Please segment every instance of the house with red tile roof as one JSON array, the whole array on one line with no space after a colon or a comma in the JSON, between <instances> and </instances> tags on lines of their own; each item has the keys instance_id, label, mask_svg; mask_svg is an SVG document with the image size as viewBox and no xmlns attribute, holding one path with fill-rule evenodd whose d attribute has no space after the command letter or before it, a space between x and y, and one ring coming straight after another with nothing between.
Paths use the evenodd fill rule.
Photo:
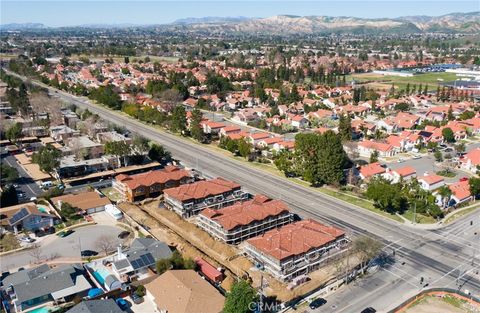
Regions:
<instances>
[{"instance_id":1,"label":"house with red tile roof","mask_svg":"<svg viewBox=\"0 0 480 313\"><path fill-rule=\"evenodd\" d=\"M256 195L253 199L245 201L238 202L230 206L216 210L207 208L200 213L197 218L197 225L203 229L215 238L229 244L238 244L247 239L262 234L268 230L282 226L293 221L293 216L290 212L288 207L282 200L273 200L263 195Z\"/></svg>"},{"instance_id":2,"label":"house with red tile roof","mask_svg":"<svg viewBox=\"0 0 480 313\"><path fill-rule=\"evenodd\" d=\"M281 137L270 137L268 138L262 139L257 142L256 148L263 149L268 148L272 148L274 144L284 141L283 140Z\"/></svg>"},{"instance_id":3,"label":"house with red tile roof","mask_svg":"<svg viewBox=\"0 0 480 313\"><path fill-rule=\"evenodd\" d=\"M200 181L190 184L182 185L178 187L163 190L165 198L164 205L181 216L186 218L197 214L201 211L207 208L214 209L218 209L233 204L234 202L246 199L249 195L242 191L241 186L237 183L220 178L216 178L208 181Z\"/></svg>"},{"instance_id":4,"label":"house with red tile roof","mask_svg":"<svg viewBox=\"0 0 480 313\"><path fill-rule=\"evenodd\" d=\"M396 154L398 151L395 147L388 143L379 142L371 140L370 141L366 140L368 141L362 141L358 143L358 152L360 156L365 157L370 157L373 152L377 151L379 156L382 157L390 157Z\"/></svg>"},{"instance_id":5,"label":"house with red tile roof","mask_svg":"<svg viewBox=\"0 0 480 313\"><path fill-rule=\"evenodd\" d=\"M271 137L271 135L269 133L265 132L259 132L257 133L250 133L246 138L253 146L257 146L257 145L260 141Z\"/></svg>"},{"instance_id":6,"label":"house with red tile roof","mask_svg":"<svg viewBox=\"0 0 480 313\"><path fill-rule=\"evenodd\" d=\"M282 150L293 150L295 147L295 141L282 141L274 144L272 149L277 152L281 151Z\"/></svg>"},{"instance_id":7,"label":"house with red tile roof","mask_svg":"<svg viewBox=\"0 0 480 313\"><path fill-rule=\"evenodd\" d=\"M391 183L396 183L402 180L407 181L415 177L416 177L416 169L410 166L404 166L406 167L397 168L399 169L388 170L384 176L384 177L389 180L393 182Z\"/></svg>"},{"instance_id":8,"label":"house with red tile roof","mask_svg":"<svg viewBox=\"0 0 480 313\"><path fill-rule=\"evenodd\" d=\"M473 198L470 189L469 181L467 180L461 180L457 182L449 185L449 189L453 192L450 198L451 200L449 204L452 205L457 205L466 202L471 201Z\"/></svg>"},{"instance_id":9,"label":"house with red tile roof","mask_svg":"<svg viewBox=\"0 0 480 313\"><path fill-rule=\"evenodd\" d=\"M202 121L201 125L203 128L203 132L206 134L219 134L219 133L221 129L226 127L227 126L223 123L219 122L215 122L207 120L203 122Z\"/></svg>"},{"instance_id":10,"label":"house with red tile roof","mask_svg":"<svg viewBox=\"0 0 480 313\"><path fill-rule=\"evenodd\" d=\"M359 175L362 180L367 180L372 178L373 177L381 175L385 173L386 173L386 169L382 165L377 162L373 163L361 166L359 170Z\"/></svg>"},{"instance_id":11,"label":"house with red tile roof","mask_svg":"<svg viewBox=\"0 0 480 313\"><path fill-rule=\"evenodd\" d=\"M219 134L220 137L226 136L232 134L237 134L241 132L243 130L239 127L234 125L230 125L221 128Z\"/></svg>"},{"instance_id":12,"label":"house with red tile roof","mask_svg":"<svg viewBox=\"0 0 480 313\"><path fill-rule=\"evenodd\" d=\"M476 168L480 166L480 148L477 148L470 151L464 155L460 158L460 167L471 172L475 173L479 170Z\"/></svg>"},{"instance_id":13,"label":"house with red tile roof","mask_svg":"<svg viewBox=\"0 0 480 313\"><path fill-rule=\"evenodd\" d=\"M444 178L438 175L434 174L424 173L424 176L418 178L418 182L420 183L421 188L427 191L432 191L437 189L445 185L445 183Z\"/></svg>"},{"instance_id":14,"label":"house with red tile roof","mask_svg":"<svg viewBox=\"0 0 480 313\"><path fill-rule=\"evenodd\" d=\"M300 275L306 274L319 268L325 260L333 257L342 252L348 241L343 230L333 227L324 225L312 219L308 219L286 225L279 228L268 231L262 235L248 239L245 247L245 251L249 257L257 263L263 266L263 269L281 281L289 281Z\"/></svg>"},{"instance_id":15,"label":"house with red tile roof","mask_svg":"<svg viewBox=\"0 0 480 313\"><path fill-rule=\"evenodd\" d=\"M123 200L132 202L142 200L142 199L156 197L160 195L164 189L174 187L193 182L193 178L190 172L174 166L168 166L163 169L132 175L121 174L116 176L111 186L122 195Z\"/></svg>"}]
</instances>

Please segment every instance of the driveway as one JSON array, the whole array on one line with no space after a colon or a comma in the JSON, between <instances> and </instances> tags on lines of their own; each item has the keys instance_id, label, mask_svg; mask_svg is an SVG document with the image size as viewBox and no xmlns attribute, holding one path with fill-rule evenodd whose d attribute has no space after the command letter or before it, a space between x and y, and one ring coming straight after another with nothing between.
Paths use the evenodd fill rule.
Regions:
<instances>
[{"instance_id":1,"label":"driveway","mask_svg":"<svg viewBox=\"0 0 480 313\"><path fill-rule=\"evenodd\" d=\"M109 238L112 242L112 249L122 242L117 237L123 229L114 226L106 225L93 225L74 229L75 232L66 237L61 238L56 235L50 235L42 239L39 243L39 249L32 249L13 254L0 257L0 262L2 271L10 270L15 268L27 266L39 260L58 258L66 258L72 261L79 260L81 250L93 250L102 253L96 242L101 238Z\"/></svg>"}]
</instances>

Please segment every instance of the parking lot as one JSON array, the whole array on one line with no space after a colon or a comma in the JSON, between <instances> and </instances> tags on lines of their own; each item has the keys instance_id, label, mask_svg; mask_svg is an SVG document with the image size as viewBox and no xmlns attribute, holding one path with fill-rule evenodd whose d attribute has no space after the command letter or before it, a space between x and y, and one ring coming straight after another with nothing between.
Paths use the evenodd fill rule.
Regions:
<instances>
[{"instance_id":1,"label":"parking lot","mask_svg":"<svg viewBox=\"0 0 480 313\"><path fill-rule=\"evenodd\" d=\"M18 173L19 179L14 183L19 187L16 187L17 192L23 196L19 196L19 202L28 202L32 197L36 197L44 191L40 188L37 184L26 172L17 162L14 156L10 155L2 157L2 162L16 169Z\"/></svg>"}]
</instances>

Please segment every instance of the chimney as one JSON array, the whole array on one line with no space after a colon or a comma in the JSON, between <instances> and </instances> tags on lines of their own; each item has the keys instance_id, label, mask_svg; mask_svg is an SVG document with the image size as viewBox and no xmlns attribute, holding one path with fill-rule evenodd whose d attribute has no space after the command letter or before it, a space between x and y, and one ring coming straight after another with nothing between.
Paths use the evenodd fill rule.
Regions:
<instances>
[{"instance_id":1,"label":"chimney","mask_svg":"<svg viewBox=\"0 0 480 313\"><path fill-rule=\"evenodd\" d=\"M125 256L122 251L122 246L119 244L117 247L117 256L119 260L122 259L126 258L125 257Z\"/></svg>"}]
</instances>

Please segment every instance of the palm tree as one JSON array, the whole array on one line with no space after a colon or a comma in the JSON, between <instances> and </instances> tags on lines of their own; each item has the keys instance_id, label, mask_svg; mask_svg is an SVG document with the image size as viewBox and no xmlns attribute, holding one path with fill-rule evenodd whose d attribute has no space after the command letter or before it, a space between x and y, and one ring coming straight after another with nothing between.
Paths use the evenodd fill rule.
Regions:
<instances>
[{"instance_id":1,"label":"palm tree","mask_svg":"<svg viewBox=\"0 0 480 313\"><path fill-rule=\"evenodd\" d=\"M442 200L442 207L446 207L449 201L452 194L452 192L447 186L443 186L439 188L437 192L442 197L441 202Z\"/></svg>"}]
</instances>

